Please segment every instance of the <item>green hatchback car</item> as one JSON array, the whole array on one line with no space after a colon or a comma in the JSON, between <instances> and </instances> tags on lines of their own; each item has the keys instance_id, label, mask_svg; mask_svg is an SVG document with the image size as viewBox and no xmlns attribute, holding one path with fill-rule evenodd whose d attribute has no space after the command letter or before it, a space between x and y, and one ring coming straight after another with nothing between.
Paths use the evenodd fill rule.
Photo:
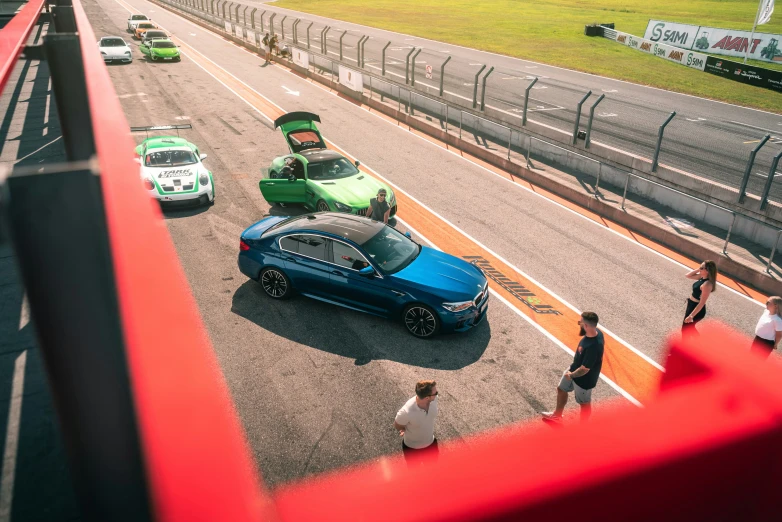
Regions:
<instances>
[{"instance_id":1,"label":"green hatchback car","mask_svg":"<svg viewBox=\"0 0 782 522\"><path fill-rule=\"evenodd\" d=\"M337 152L328 149L314 122L321 122L318 115L306 112L292 112L279 117L274 123L275 129L279 127L288 144L292 154L275 158L268 170L268 178L260 179L259 186L265 199L272 204L284 203L304 205L309 211L332 211L366 215L371 199L377 195L379 189L384 188L387 192L387 200L391 208L389 216L394 216L398 210L395 195L391 187L358 169L359 162L353 163Z\"/></svg>"},{"instance_id":2,"label":"green hatchback car","mask_svg":"<svg viewBox=\"0 0 782 522\"><path fill-rule=\"evenodd\" d=\"M176 45L169 39L154 39L154 40L142 42L139 48L141 52L153 61L180 61L181 57L180 52Z\"/></svg>"}]
</instances>

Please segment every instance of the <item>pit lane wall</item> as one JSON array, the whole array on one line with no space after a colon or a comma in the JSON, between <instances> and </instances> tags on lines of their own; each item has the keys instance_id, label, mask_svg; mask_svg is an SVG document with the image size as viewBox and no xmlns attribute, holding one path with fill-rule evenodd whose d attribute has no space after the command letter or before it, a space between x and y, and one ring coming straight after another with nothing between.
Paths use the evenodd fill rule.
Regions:
<instances>
[{"instance_id":1,"label":"pit lane wall","mask_svg":"<svg viewBox=\"0 0 782 522\"><path fill-rule=\"evenodd\" d=\"M314 47L308 50L294 45L292 60L285 64L298 72L328 84L342 93L371 106L382 96L398 104L400 111L395 115L415 126L416 119L408 117L411 104L414 111L441 122L447 118L453 127L461 125L465 133L470 131L505 144L511 139L511 145L518 150L529 151L532 156L549 164L600 177L600 182L623 189L629 174L633 175L627 185L627 192L655 201L680 213L726 231L730 228L734 212L736 216L731 233L732 237L739 236L771 249L777 240L782 221L782 206L771 201L764 211L759 211L759 200L749 193L743 206L737 205L738 191L730 187L660 164L655 172L651 172L651 160L593 141L587 150L581 141L574 147L570 133L529 119L522 128L520 116L487 107L483 113L455 106L459 103L449 95L439 97L434 93L428 96L412 88L339 63L318 53ZM242 15L238 21L232 12L230 21L173 0L151 0L155 3L185 12L210 24L212 29L256 52L263 53L259 40L262 36L258 24L252 29L249 13L246 24ZM347 77L348 69L362 77L364 89L359 92L352 81L350 87L338 79ZM740 278L746 281L753 281L754 275L744 273ZM296 64L297 59L304 64L303 54L309 67ZM448 102L454 110L447 115ZM255 38L247 39L250 31ZM753 282L759 289L763 286Z\"/></svg>"}]
</instances>

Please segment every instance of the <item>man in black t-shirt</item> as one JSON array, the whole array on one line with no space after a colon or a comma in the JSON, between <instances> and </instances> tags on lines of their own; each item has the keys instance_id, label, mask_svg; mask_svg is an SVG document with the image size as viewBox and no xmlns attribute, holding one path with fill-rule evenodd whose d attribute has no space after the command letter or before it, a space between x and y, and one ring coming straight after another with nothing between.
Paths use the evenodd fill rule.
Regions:
<instances>
[{"instance_id":1,"label":"man in black t-shirt","mask_svg":"<svg viewBox=\"0 0 782 522\"><path fill-rule=\"evenodd\" d=\"M386 189L382 188L378 191L376 198L372 198L370 201L370 205L367 211L367 217L377 221L382 221L387 225L391 208L388 202L386 201L387 193Z\"/></svg>"},{"instance_id":2,"label":"man in black t-shirt","mask_svg":"<svg viewBox=\"0 0 782 522\"><path fill-rule=\"evenodd\" d=\"M601 371L604 348L604 337L602 332L597 329L598 317L595 312L583 312L579 321L581 340L578 345L573 362L565 372L557 388L557 403L555 411L542 413L544 421L557 423L561 422L564 409L568 400L568 393L572 391L575 395L576 401L581 407L581 421L587 421L591 414L591 392L596 385Z\"/></svg>"}]
</instances>

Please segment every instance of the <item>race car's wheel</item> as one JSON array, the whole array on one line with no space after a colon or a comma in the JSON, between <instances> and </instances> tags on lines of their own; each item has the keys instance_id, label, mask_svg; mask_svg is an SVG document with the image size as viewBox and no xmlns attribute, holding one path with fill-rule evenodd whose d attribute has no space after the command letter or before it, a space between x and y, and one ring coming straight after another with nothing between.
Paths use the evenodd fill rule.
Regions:
<instances>
[{"instance_id":1,"label":"race car's wheel","mask_svg":"<svg viewBox=\"0 0 782 522\"><path fill-rule=\"evenodd\" d=\"M269 173L271 179L280 179L281 177L279 173L275 171L270 171L270 175Z\"/></svg>"},{"instance_id":2,"label":"race car's wheel","mask_svg":"<svg viewBox=\"0 0 782 522\"><path fill-rule=\"evenodd\" d=\"M405 326L409 333L419 338L427 339L433 337L438 331L440 326L437 314L430 308L424 305L418 304L414 304L407 307L403 314L403 321Z\"/></svg>"},{"instance_id":3,"label":"race car's wheel","mask_svg":"<svg viewBox=\"0 0 782 522\"><path fill-rule=\"evenodd\" d=\"M155 56L150 54L150 57L151 61L156 61L156 57Z\"/></svg>"},{"instance_id":4,"label":"race car's wheel","mask_svg":"<svg viewBox=\"0 0 782 522\"><path fill-rule=\"evenodd\" d=\"M260 275L259 280L263 289L268 296L275 299L287 299L292 293L290 282L286 275L279 269L272 267L263 270Z\"/></svg>"},{"instance_id":5,"label":"race car's wheel","mask_svg":"<svg viewBox=\"0 0 782 522\"><path fill-rule=\"evenodd\" d=\"M319 200L315 209L319 212L325 212L330 211L329 205L325 201L321 199L322 200Z\"/></svg>"},{"instance_id":6,"label":"race car's wheel","mask_svg":"<svg viewBox=\"0 0 782 522\"><path fill-rule=\"evenodd\" d=\"M389 216L392 217L397 213L397 207L395 204L394 207L391 208Z\"/></svg>"}]
</instances>

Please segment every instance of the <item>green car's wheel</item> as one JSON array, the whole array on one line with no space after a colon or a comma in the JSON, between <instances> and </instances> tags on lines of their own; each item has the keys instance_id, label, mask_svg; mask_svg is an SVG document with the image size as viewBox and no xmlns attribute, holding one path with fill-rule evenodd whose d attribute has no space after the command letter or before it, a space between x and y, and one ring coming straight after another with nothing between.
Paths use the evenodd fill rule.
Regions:
<instances>
[{"instance_id":1,"label":"green car's wheel","mask_svg":"<svg viewBox=\"0 0 782 522\"><path fill-rule=\"evenodd\" d=\"M155 55L151 54L150 53L150 58L152 61L156 61L156 59Z\"/></svg>"},{"instance_id":2,"label":"green car's wheel","mask_svg":"<svg viewBox=\"0 0 782 522\"><path fill-rule=\"evenodd\" d=\"M290 282L286 275L280 270L274 267L270 267L262 271L259 277L259 281L263 289L268 296L272 298L281 300L289 298L292 293Z\"/></svg>"},{"instance_id":3,"label":"green car's wheel","mask_svg":"<svg viewBox=\"0 0 782 522\"><path fill-rule=\"evenodd\" d=\"M403 314L403 318L404 324L409 333L419 338L426 339L433 337L439 329L439 319L436 313L430 308L421 304L414 304L407 307Z\"/></svg>"},{"instance_id":4,"label":"green car's wheel","mask_svg":"<svg viewBox=\"0 0 782 522\"><path fill-rule=\"evenodd\" d=\"M322 200L319 200L315 209L319 212L326 212L330 211L329 205L325 201L321 199Z\"/></svg>"},{"instance_id":5,"label":"green car's wheel","mask_svg":"<svg viewBox=\"0 0 782 522\"><path fill-rule=\"evenodd\" d=\"M394 207L391 208L390 213L390 217L396 216L395 215L397 211L397 207L395 204Z\"/></svg>"}]
</instances>

